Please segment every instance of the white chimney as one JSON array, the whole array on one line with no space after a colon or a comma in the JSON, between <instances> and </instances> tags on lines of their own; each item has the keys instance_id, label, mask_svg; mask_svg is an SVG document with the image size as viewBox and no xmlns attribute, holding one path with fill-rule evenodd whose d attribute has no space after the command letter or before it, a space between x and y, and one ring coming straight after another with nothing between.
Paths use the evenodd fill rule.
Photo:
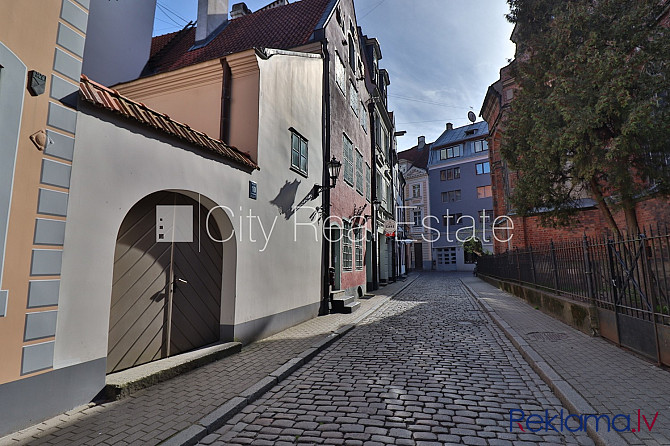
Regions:
<instances>
[{"instance_id":1,"label":"white chimney","mask_svg":"<svg viewBox=\"0 0 670 446\"><path fill-rule=\"evenodd\" d=\"M419 136L418 139L418 149L421 150L425 147L425 136Z\"/></svg>"},{"instance_id":2,"label":"white chimney","mask_svg":"<svg viewBox=\"0 0 670 446\"><path fill-rule=\"evenodd\" d=\"M211 33L228 20L228 0L198 0L198 11L195 42L205 41L211 34Z\"/></svg>"},{"instance_id":3,"label":"white chimney","mask_svg":"<svg viewBox=\"0 0 670 446\"><path fill-rule=\"evenodd\" d=\"M447 123L446 124L446 130L449 131L453 130L453 124L449 122Z\"/></svg>"},{"instance_id":4,"label":"white chimney","mask_svg":"<svg viewBox=\"0 0 670 446\"><path fill-rule=\"evenodd\" d=\"M244 2L239 3L233 4L230 16L231 20L247 15L252 13L252 12L247 6Z\"/></svg>"}]
</instances>

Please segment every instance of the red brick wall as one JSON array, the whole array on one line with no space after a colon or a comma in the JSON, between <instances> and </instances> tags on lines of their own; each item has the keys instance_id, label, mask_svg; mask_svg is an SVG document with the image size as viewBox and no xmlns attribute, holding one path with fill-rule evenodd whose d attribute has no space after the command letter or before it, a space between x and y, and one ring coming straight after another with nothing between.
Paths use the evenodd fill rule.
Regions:
<instances>
[{"instance_id":1,"label":"red brick wall","mask_svg":"<svg viewBox=\"0 0 670 446\"><path fill-rule=\"evenodd\" d=\"M518 248L522 249L531 246L539 246L548 245L551 241L559 242L578 239L584 234L591 236L603 236L609 229L600 211L596 209L590 209L580 212L575 218L575 223L569 228L549 228L541 226L539 217L525 217L516 216L512 217L514 224L511 241L507 243L494 242L494 249L496 253L503 252L508 249ZM663 224L667 223L670 216L670 201L662 198L653 198L638 203L636 209L640 230L651 226L655 228L658 223ZM619 227L625 227L625 220L623 212L616 212L615 219Z\"/></svg>"}]
</instances>

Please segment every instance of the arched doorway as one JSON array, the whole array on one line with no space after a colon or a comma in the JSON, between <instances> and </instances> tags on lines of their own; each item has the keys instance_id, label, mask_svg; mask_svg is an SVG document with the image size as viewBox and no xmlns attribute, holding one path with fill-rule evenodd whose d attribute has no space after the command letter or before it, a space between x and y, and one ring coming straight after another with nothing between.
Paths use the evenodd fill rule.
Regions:
<instances>
[{"instance_id":1,"label":"arched doorway","mask_svg":"<svg viewBox=\"0 0 670 446\"><path fill-rule=\"evenodd\" d=\"M166 191L152 194L141 200L129 211L120 227L115 251L107 363L107 373L117 371L198 348L218 341L220 337L223 248L221 243L213 241L221 239L221 232L214 218L207 219L208 211L194 199L179 193ZM192 213L192 234L180 234L175 242L170 237L160 236L165 210L178 209ZM178 241L186 235L192 235L191 241ZM157 206L168 206L160 210L157 216Z\"/></svg>"}]
</instances>

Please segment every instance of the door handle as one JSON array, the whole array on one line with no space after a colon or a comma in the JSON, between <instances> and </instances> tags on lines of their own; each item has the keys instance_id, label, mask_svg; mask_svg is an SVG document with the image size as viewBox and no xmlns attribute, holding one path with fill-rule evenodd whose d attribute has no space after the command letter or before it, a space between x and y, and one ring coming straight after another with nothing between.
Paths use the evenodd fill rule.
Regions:
<instances>
[{"instance_id":1,"label":"door handle","mask_svg":"<svg viewBox=\"0 0 670 446\"><path fill-rule=\"evenodd\" d=\"M175 289L177 288L179 284L188 284L188 281L184 279L176 277L175 276L173 283L173 288Z\"/></svg>"}]
</instances>

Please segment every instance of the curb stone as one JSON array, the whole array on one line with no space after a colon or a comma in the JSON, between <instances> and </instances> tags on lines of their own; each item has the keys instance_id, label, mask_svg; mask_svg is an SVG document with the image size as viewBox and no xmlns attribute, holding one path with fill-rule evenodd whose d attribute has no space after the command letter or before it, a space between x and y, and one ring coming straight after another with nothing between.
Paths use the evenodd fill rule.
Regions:
<instances>
[{"instance_id":1,"label":"curb stone","mask_svg":"<svg viewBox=\"0 0 670 446\"><path fill-rule=\"evenodd\" d=\"M381 299L373 306L351 322L334 331L323 339L316 342L313 347L309 348L296 357L289 360L272 372L244 391L238 396L232 398L194 424L160 443L161 446L193 446L206 436L221 428L225 423L239 413L243 408L257 399L270 389L306 364L319 353L354 329L360 322L378 310L396 295L403 291L418 279L422 275L420 273L395 292Z\"/></svg>"},{"instance_id":2,"label":"curb stone","mask_svg":"<svg viewBox=\"0 0 670 446\"><path fill-rule=\"evenodd\" d=\"M572 413L583 415L598 413L595 409L565 380L505 321L500 317L490 305L479 297L478 293L461 280L463 285L487 314L502 331L532 368L550 388L566 408ZM618 433L596 430L596 421L590 417L587 422L587 433L597 446L615 446L628 444Z\"/></svg>"}]
</instances>

